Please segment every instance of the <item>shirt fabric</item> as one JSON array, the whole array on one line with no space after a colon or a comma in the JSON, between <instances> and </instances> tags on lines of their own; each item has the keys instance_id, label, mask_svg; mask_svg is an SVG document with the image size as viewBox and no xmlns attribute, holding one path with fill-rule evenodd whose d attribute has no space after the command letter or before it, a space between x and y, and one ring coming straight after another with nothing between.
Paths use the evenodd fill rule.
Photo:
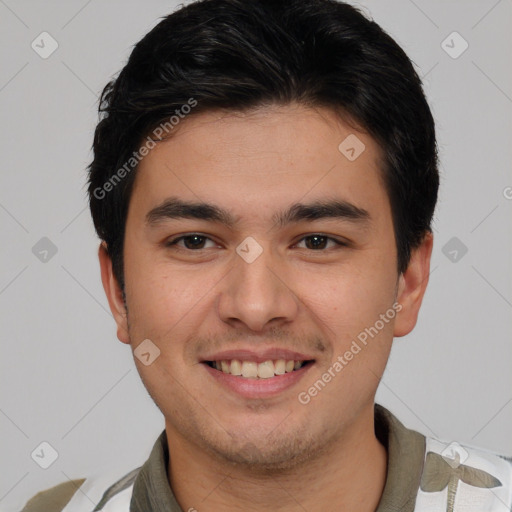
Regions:
<instances>
[{"instance_id":1,"label":"shirt fabric","mask_svg":"<svg viewBox=\"0 0 512 512\"><path fill-rule=\"evenodd\" d=\"M425 436L404 426L392 413L382 406L375 404L375 428L376 436L386 449L388 461L385 486L376 512L512 512L512 460L484 450L455 443L449 443ZM67 483L39 493L27 503L23 512L188 512L181 509L174 496L168 480L167 470L169 458L169 450L165 429L158 437L147 460L141 467L131 471L105 490L104 480L96 485L94 481L75 480L74 490ZM95 507L91 506L91 499L102 485L102 494Z\"/></svg>"}]
</instances>

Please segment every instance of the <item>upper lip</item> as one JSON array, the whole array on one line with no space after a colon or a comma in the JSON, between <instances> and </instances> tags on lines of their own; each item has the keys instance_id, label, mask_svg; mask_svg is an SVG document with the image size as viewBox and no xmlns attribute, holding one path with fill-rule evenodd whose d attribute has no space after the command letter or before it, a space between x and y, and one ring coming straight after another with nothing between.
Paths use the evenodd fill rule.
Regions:
<instances>
[{"instance_id":1,"label":"upper lip","mask_svg":"<svg viewBox=\"0 0 512 512\"><path fill-rule=\"evenodd\" d=\"M206 356L200 360L203 361L214 361L231 360L236 359L242 361L252 361L260 363L270 360L277 360L281 359L299 361L307 361L315 359L308 355L286 349L276 348L270 348L262 351L256 351L253 349L234 349L217 352L211 355Z\"/></svg>"}]
</instances>

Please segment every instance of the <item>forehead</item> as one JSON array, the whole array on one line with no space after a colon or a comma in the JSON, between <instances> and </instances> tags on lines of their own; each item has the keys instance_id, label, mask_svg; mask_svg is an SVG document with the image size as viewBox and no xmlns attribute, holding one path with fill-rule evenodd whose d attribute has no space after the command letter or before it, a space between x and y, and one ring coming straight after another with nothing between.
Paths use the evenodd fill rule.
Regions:
<instances>
[{"instance_id":1,"label":"forehead","mask_svg":"<svg viewBox=\"0 0 512 512\"><path fill-rule=\"evenodd\" d=\"M320 200L328 196L348 201L365 209L388 208L387 199L381 173L381 149L369 135L359 131L343 121L330 109L314 109L297 106L260 108L250 113L219 112L215 111L198 114L182 120L171 137L157 144L139 164L131 200L134 208L153 208L170 196L231 206L236 210L258 217L266 210L269 214L278 207L305 199L309 201Z\"/></svg>"}]
</instances>

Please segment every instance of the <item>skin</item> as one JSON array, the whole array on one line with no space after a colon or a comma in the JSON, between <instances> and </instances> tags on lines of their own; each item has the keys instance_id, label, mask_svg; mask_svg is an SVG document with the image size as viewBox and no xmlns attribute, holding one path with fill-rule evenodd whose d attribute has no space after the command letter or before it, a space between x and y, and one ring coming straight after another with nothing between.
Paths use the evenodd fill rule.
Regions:
<instances>
[{"instance_id":1,"label":"skin","mask_svg":"<svg viewBox=\"0 0 512 512\"><path fill-rule=\"evenodd\" d=\"M170 484L182 510L232 511L237 510L376 511L385 484L387 453L374 434L374 397L388 358L394 336L404 336L414 328L428 281L433 240L430 232L414 252L407 270L398 276L396 247L389 201L380 174L381 150L371 137L350 127L329 110L290 105L261 108L248 114L207 112L182 120L174 136L156 146L139 165L127 218L124 251L127 311L104 244L98 249L103 284L116 323L118 339L134 348L148 338L160 349L160 355L149 367L134 359L144 384L163 414L171 456L168 471ZM247 399L217 383L200 362L205 350L276 346L312 355L316 361L299 382L273 398ZM365 225L341 219L322 219L279 227L270 218L295 202L340 198L368 211L371 219ZM229 210L238 220L235 227L194 219L170 219L150 228L145 221L146 213L172 195L188 201L208 201ZM397 302L402 310L305 406L296 397L308 389L346 352L357 335L372 325ZM165 245L166 241L191 232L209 237L201 250ZM337 147L350 134L355 134L367 147L355 161L349 161ZM237 246L250 235L264 250L250 265L236 253ZM311 248L304 237L320 233L350 243L341 247L331 242L319 249Z\"/></svg>"}]
</instances>

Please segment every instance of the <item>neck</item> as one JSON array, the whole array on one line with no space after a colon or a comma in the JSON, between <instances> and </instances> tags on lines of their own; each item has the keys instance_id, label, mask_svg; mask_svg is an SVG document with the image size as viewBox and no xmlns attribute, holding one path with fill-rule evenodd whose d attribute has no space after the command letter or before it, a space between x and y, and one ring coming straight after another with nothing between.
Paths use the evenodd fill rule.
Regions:
<instances>
[{"instance_id":1,"label":"neck","mask_svg":"<svg viewBox=\"0 0 512 512\"><path fill-rule=\"evenodd\" d=\"M191 444L166 425L166 429L170 452L168 472L171 488L182 509L194 511L227 512L243 510L254 512L273 510L278 511L305 510L374 512L378 506L386 482L387 452L377 439L374 430L374 414L373 406L364 410L355 423L346 429L341 437L317 457L298 467L269 476L214 459L196 445Z\"/></svg>"}]
</instances>

